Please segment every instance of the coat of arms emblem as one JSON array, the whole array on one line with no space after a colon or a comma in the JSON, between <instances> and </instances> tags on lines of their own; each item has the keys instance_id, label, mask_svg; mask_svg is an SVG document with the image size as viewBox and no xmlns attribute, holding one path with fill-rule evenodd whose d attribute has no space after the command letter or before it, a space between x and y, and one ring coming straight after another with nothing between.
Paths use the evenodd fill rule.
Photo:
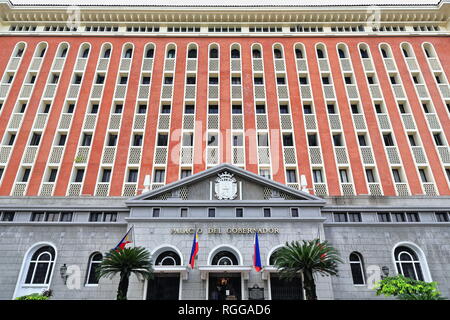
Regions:
<instances>
[{"instance_id":1,"label":"coat of arms emblem","mask_svg":"<svg viewBox=\"0 0 450 320\"><path fill-rule=\"evenodd\" d=\"M234 175L227 172L222 172L224 173L219 174L215 181L215 195L217 199L222 200L232 200L236 198L237 194L237 186L236 179L232 176Z\"/></svg>"}]
</instances>

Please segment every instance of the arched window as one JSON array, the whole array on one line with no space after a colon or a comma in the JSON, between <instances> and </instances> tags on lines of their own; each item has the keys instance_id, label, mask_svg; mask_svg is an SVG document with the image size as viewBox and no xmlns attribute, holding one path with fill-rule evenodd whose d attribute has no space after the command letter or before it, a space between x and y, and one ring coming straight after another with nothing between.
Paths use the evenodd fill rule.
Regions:
<instances>
[{"instance_id":1,"label":"arched window","mask_svg":"<svg viewBox=\"0 0 450 320\"><path fill-rule=\"evenodd\" d=\"M383 48L382 47L381 51L383 58L388 58L388 54L386 50Z\"/></svg>"},{"instance_id":2,"label":"arched window","mask_svg":"<svg viewBox=\"0 0 450 320\"><path fill-rule=\"evenodd\" d=\"M324 55L324 53L322 49L317 49L317 55L319 59L326 57Z\"/></svg>"},{"instance_id":3,"label":"arched window","mask_svg":"<svg viewBox=\"0 0 450 320\"><path fill-rule=\"evenodd\" d=\"M32 256L30 260L26 277L25 284L48 284L53 270L55 259L55 251L53 247L49 246L43 246L36 250Z\"/></svg>"},{"instance_id":4,"label":"arched window","mask_svg":"<svg viewBox=\"0 0 450 320\"><path fill-rule=\"evenodd\" d=\"M281 50L278 49L274 49L274 55L275 59L282 59L282 54Z\"/></svg>"},{"instance_id":5,"label":"arched window","mask_svg":"<svg viewBox=\"0 0 450 320\"><path fill-rule=\"evenodd\" d=\"M231 58L240 58L240 54L239 50L235 49L234 48L231 52Z\"/></svg>"},{"instance_id":6,"label":"arched window","mask_svg":"<svg viewBox=\"0 0 450 320\"><path fill-rule=\"evenodd\" d=\"M102 261L103 257L101 253L97 252L95 252L90 256L89 261L86 283L88 285L94 285L98 284L99 278L98 280L97 275L96 273L99 266Z\"/></svg>"},{"instance_id":7,"label":"arched window","mask_svg":"<svg viewBox=\"0 0 450 320\"><path fill-rule=\"evenodd\" d=\"M210 53L209 57L212 58L218 58L218 50L216 48L212 48L210 51Z\"/></svg>"},{"instance_id":8,"label":"arched window","mask_svg":"<svg viewBox=\"0 0 450 320\"><path fill-rule=\"evenodd\" d=\"M61 51L60 56L62 58L66 57L68 49L66 48L65 48Z\"/></svg>"},{"instance_id":9,"label":"arched window","mask_svg":"<svg viewBox=\"0 0 450 320\"><path fill-rule=\"evenodd\" d=\"M83 51L82 56L82 58L88 58L89 52L89 48L87 48Z\"/></svg>"},{"instance_id":10,"label":"arched window","mask_svg":"<svg viewBox=\"0 0 450 320\"><path fill-rule=\"evenodd\" d=\"M415 251L408 247L404 246L400 246L395 249L394 253L395 261L398 273L404 276L415 280L419 280L423 281L424 279L420 262L417 255Z\"/></svg>"},{"instance_id":11,"label":"arched window","mask_svg":"<svg viewBox=\"0 0 450 320\"><path fill-rule=\"evenodd\" d=\"M408 51L404 48L402 49L404 57L407 57L405 58L409 57L409 55Z\"/></svg>"},{"instance_id":12,"label":"arched window","mask_svg":"<svg viewBox=\"0 0 450 320\"><path fill-rule=\"evenodd\" d=\"M295 54L297 59L303 59L303 51L300 49L295 49Z\"/></svg>"},{"instance_id":13,"label":"arched window","mask_svg":"<svg viewBox=\"0 0 450 320\"><path fill-rule=\"evenodd\" d=\"M339 57L342 59L346 58L346 54L345 54L344 50L340 49L338 49Z\"/></svg>"},{"instance_id":14,"label":"arched window","mask_svg":"<svg viewBox=\"0 0 450 320\"><path fill-rule=\"evenodd\" d=\"M46 48L44 48L40 51L39 56L40 57L44 57L46 50Z\"/></svg>"},{"instance_id":15,"label":"arched window","mask_svg":"<svg viewBox=\"0 0 450 320\"><path fill-rule=\"evenodd\" d=\"M361 47L360 52L362 58L369 58L368 51L366 49L362 49Z\"/></svg>"},{"instance_id":16,"label":"arched window","mask_svg":"<svg viewBox=\"0 0 450 320\"><path fill-rule=\"evenodd\" d=\"M167 58L175 58L175 49L170 49L167 53Z\"/></svg>"},{"instance_id":17,"label":"arched window","mask_svg":"<svg viewBox=\"0 0 450 320\"><path fill-rule=\"evenodd\" d=\"M109 47L108 49L106 49L103 55L103 58L110 58L111 50Z\"/></svg>"},{"instance_id":18,"label":"arched window","mask_svg":"<svg viewBox=\"0 0 450 320\"><path fill-rule=\"evenodd\" d=\"M195 49L190 49L188 53L188 58L197 58L197 50Z\"/></svg>"},{"instance_id":19,"label":"arched window","mask_svg":"<svg viewBox=\"0 0 450 320\"><path fill-rule=\"evenodd\" d=\"M238 260L237 258L232 252L228 251L218 251L220 252L216 253L212 260L212 265L238 265Z\"/></svg>"},{"instance_id":20,"label":"arched window","mask_svg":"<svg viewBox=\"0 0 450 320\"><path fill-rule=\"evenodd\" d=\"M132 58L132 54L133 52L132 48L128 48L130 49L127 49L125 53L124 58Z\"/></svg>"},{"instance_id":21,"label":"arched window","mask_svg":"<svg viewBox=\"0 0 450 320\"><path fill-rule=\"evenodd\" d=\"M147 50L146 54L146 58L153 58L154 56L154 50L155 49L151 48Z\"/></svg>"},{"instance_id":22,"label":"arched window","mask_svg":"<svg viewBox=\"0 0 450 320\"><path fill-rule=\"evenodd\" d=\"M253 58L261 58L261 51L257 49L254 49L252 52Z\"/></svg>"},{"instance_id":23,"label":"arched window","mask_svg":"<svg viewBox=\"0 0 450 320\"><path fill-rule=\"evenodd\" d=\"M430 49L429 51L426 47L424 50L427 57L427 58L431 58L432 56L431 52L430 54Z\"/></svg>"},{"instance_id":24,"label":"arched window","mask_svg":"<svg viewBox=\"0 0 450 320\"><path fill-rule=\"evenodd\" d=\"M360 253L356 252L352 252L349 257L351 271L353 280L353 284L358 285L364 285L365 283L364 268L363 259Z\"/></svg>"},{"instance_id":25,"label":"arched window","mask_svg":"<svg viewBox=\"0 0 450 320\"><path fill-rule=\"evenodd\" d=\"M180 257L176 252L172 251L165 251L158 255L158 256L155 262L155 266L156 265L170 266L181 265L181 261Z\"/></svg>"}]
</instances>

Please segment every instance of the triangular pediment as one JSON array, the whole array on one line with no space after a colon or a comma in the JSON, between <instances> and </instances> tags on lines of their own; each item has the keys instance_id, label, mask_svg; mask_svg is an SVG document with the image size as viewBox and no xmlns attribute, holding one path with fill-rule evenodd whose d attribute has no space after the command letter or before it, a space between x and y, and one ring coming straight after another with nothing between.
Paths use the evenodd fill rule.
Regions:
<instances>
[{"instance_id":1,"label":"triangular pediment","mask_svg":"<svg viewBox=\"0 0 450 320\"><path fill-rule=\"evenodd\" d=\"M131 204L137 201L160 201L164 200L195 201L217 201L221 200L226 201L282 201L284 200L324 202L324 200L308 193L287 186L265 178L235 166L228 164L222 164L178 181L144 193L128 200L127 203Z\"/></svg>"}]
</instances>

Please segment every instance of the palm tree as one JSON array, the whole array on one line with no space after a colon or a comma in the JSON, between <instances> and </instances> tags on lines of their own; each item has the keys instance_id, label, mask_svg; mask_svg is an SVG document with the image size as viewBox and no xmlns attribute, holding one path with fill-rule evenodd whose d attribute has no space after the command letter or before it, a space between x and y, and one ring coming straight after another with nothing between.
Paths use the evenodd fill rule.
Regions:
<instances>
[{"instance_id":1,"label":"palm tree","mask_svg":"<svg viewBox=\"0 0 450 320\"><path fill-rule=\"evenodd\" d=\"M303 273L303 283L307 300L317 300L315 280L314 279L314 273L318 273L326 276L338 274L337 264L342 262L338 255L336 249L329 245L327 241L321 242L319 239L308 241L303 240L301 244L299 241L293 241L278 249L274 254L275 259L274 264L279 270L281 277L290 280L295 277L299 277L299 273Z\"/></svg>"},{"instance_id":2,"label":"palm tree","mask_svg":"<svg viewBox=\"0 0 450 320\"><path fill-rule=\"evenodd\" d=\"M127 300L127 296L130 274L134 274L137 276L141 276L145 279L150 279L153 275L153 270L149 251L143 247L134 247L132 248L127 248L115 250L114 249L107 253L97 269L97 276L99 279L103 277L109 277L111 278L118 273L120 274L120 280L117 293L117 300Z\"/></svg>"}]
</instances>

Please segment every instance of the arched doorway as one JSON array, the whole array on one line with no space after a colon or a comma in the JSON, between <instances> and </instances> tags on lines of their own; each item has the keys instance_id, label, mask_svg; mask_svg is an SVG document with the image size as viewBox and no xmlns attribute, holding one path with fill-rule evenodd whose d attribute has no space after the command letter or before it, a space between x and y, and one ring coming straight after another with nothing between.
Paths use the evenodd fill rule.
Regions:
<instances>
[{"instance_id":1,"label":"arched doorway","mask_svg":"<svg viewBox=\"0 0 450 320\"><path fill-rule=\"evenodd\" d=\"M208 277L208 300L242 300L242 274L239 272L233 272L232 267L240 265L240 256L227 248L223 248L218 250L212 255L210 263L213 266L218 266L217 271L215 272L210 272Z\"/></svg>"},{"instance_id":2,"label":"arched doorway","mask_svg":"<svg viewBox=\"0 0 450 320\"><path fill-rule=\"evenodd\" d=\"M171 248L162 248L153 253L154 260L154 277L148 280L146 298L148 300L177 300L180 298L181 286L181 277L180 268L182 265L182 260L180 254Z\"/></svg>"}]
</instances>

